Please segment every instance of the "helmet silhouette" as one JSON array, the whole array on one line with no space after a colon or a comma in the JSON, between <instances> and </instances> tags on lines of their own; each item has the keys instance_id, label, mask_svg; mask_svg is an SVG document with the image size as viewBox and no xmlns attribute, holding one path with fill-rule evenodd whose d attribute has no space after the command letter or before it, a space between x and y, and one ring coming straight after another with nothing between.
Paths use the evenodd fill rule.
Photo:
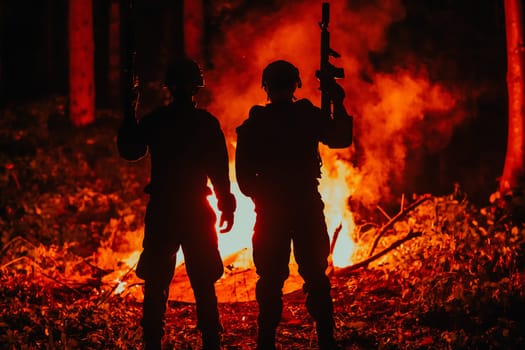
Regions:
<instances>
[{"instance_id":1,"label":"helmet silhouette","mask_svg":"<svg viewBox=\"0 0 525 350\"><path fill-rule=\"evenodd\" d=\"M263 70L262 77L262 84L263 88L267 89L274 89L295 87L295 83L300 89L301 85L301 81L298 68L289 62L284 60L278 60L271 63Z\"/></svg>"},{"instance_id":2,"label":"helmet silhouette","mask_svg":"<svg viewBox=\"0 0 525 350\"><path fill-rule=\"evenodd\" d=\"M193 88L204 87L204 81L202 73L200 68L196 62L188 58L181 58L170 64L167 69L165 78L165 82L167 86L187 86Z\"/></svg>"}]
</instances>

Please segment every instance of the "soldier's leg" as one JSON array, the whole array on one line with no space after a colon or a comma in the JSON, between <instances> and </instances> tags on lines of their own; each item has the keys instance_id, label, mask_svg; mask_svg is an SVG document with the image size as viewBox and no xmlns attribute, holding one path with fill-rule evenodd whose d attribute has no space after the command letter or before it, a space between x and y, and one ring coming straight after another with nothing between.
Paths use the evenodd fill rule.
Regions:
<instances>
[{"instance_id":1,"label":"soldier's leg","mask_svg":"<svg viewBox=\"0 0 525 350\"><path fill-rule=\"evenodd\" d=\"M306 306L308 311L315 320L319 344L320 349L335 349L335 343L333 335L334 331L333 309L333 305L330 293L331 287L329 279L326 274L327 260L329 253L329 238L322 209L314 207L304 213L303 219L293 240L294 255L299 267L299 273L305 281L304 290L307 295L306 300Z\"/></svg>"},{"instance_id":2,"label":"soldier's leg","mask_svg":"<svg viewBox=\"0 0 525 350\"><path fill-rule=\"evenodd\" d=\"M184 253L186 268L195 297L196 303L197 327L201 331L203 344L203 349L218 349L220 344L220 335L223 330L220 319L215 288L215 282L223 275L223 266L221 257L219 252L217 234L215 230L215 216L212 211L207 209L201 214L199 222L193 222L192 227L185 232L185 237L182 243L182 248Z\"/></svg>"},{"instance_id":3,"label":"soldier's leg","mask_svg":"<svg viewBox=\"0 0 525 350\"><path fill-rule=\"evenodd\" d=\"M146 212L145 221L145 234L143 244L143 251L138 262L136 272L137 276L145 280L144 290L143 313L141 323L143 330L143 337L147 350L159 350L163 334L164 318L168 298L169 288L174 273L176 252L180 243L174 241L171 222L172 218L165 210L166 206L161 203L150 201Z\"/></svg>"},{"instance_id":4,"label":"soldier's leg","mask_svg":"<svg viewBox=\"0 0 525 350\"><path fill-rule=\"evenodd\" d=\"M281 318L283 304L282 301L282 289L285 281L289 275L289 270L288 266L290 257L290 247L291 243L289 233L278 231L276 226L267 221L263 216L256 224L254 235L252 239L254 264L259 278L256 284L256 298L259 308L259 312L257 321L258 325L258 349L262 350L275 349L275 335L276 329Z\"/></svg>"},{"instance_id":5,"label":"soldier's leg","mask_svg":"<svg viewBox=\"0 0 525 350\"><path fill-rule=\"evenodd\" d=\"M136 273L145 280L144 290L143 315L141 322L143 330L143 338L147 350L160 349L161 340L163 335L164 319L168 297L170 283L174 273L175 261L175 255L161 249L154 251L145 248L140 259L140 269Z\"/></svg>"}]
</instances>

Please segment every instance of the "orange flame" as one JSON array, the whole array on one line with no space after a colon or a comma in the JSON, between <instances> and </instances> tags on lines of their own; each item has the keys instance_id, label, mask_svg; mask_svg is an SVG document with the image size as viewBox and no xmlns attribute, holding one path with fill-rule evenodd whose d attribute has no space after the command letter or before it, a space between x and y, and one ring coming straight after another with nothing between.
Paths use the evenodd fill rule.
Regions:
<instances>
[{"instance_id":1,"label":"orange flame","mask_svg":"<svg viewBox=\"0 0 525 350\"><path fill-rule=\"evenodd\" d=\"M251 246L251 235L255 221L254 205L252 201L241 193L236 183L232 182L232 193L236 196L237 206L234 219L234 225L231 231L225 234L219 234L219 244L221 256L226 257L243 249ZM217 207L217 202L216 197L213 195L208 197L210 203L216 212L218 219L220 216L220 212ZM219 220L217 220L216 230L219 232ZM230 169L234 168L234 164L230 164Z\"/></svg>"},{"instance_id":2,"label":"orange flame","mask_svg":"<svg viewBox=\"0 0 525 350\"><path fill-rule=\"evenodd\" d=\"M342 222L343 227L336 245L334 255L336 266L349 265L354 247L351 237L354 225L348 206L349 197L367 206L373 206L382 200L389 200L391 196L391 184L402 181L407 155L422 147L437 149L446 145L453 129L464 118L456 109L460 98L439 83L430 81L425 65L398 68L388 73L375 71L368 59L369 51L381 51L386 45L386 31L391 24L402 19L405 14L401 0L394 0L352 5L342 0L333 0L331 4L331 22L329 28L333 46L343 57L332 62L336 65L344 67L346 77L339 81L347 93L345 104L349 112L354 115L357 147L341 150L332 150L322 147L323 175L320 188L326 207L325 213L330 234ZM206 79L211 95L211 101L206 107L221 120L232 157L235 147L235 128L242 123L252 105L266 103L265 95L261 87L261 74L264 67L274 59L287 59L300 69L303 87L295 93L298 98L308 98L317 104L320 100L319 85L314 74L319 65L320 31L318 25L322 5L316 0L298 2L286 2L280 9L273 12L252 12L222 28L223 37L212 50L214 69L206 72ZM359 165L350 160L360 158Z\"/></svg>"},{"instance_id":3,"label":"orange flame","mask_svg":"<svg viewBox=\"0 0 525 350\"><path fill-rule=\"evenodd\" d=\"M402 19L405 15L401 0L351 3L341 0L333 0L330 27L332 46L343 56L332 63L345 68L345 78L339 81L346 91L345 107L354 117L356 146L341 150L331 150L323 146L320 150L323 161L322 176L319 188L325 203L325 214L329 233L333 234L337 226L342 225L333 256L334 266L346 266L351 264L357 242L353 242L354 220L348 204L350 198L370 207L392 196L391 185L403 180L407 155L423 148L437 150L446 146L455 126L462 122L464 116L458 109L461 98L456 92L438 82L431 80L423 63L403 62L389 72L377 72L368 59L369 52L382 50L387 43L385 34L391 24ZM261 87L261 74L264 67L274 59L287 59L300 69L303 88L296 92L297 98L308 98L317 105L320 99L315 72L319 64L319 26L321 3L317 0L306 0L298 2L284 2L281 8L272 12L252 12L221 27L222 38L214 43L211 49L214 69L204 72L209 93L203 106L219 118L227 140L230 158L234 155L236 140L235 128L242 123L252 105L266 103L266 97ZM237 198L238 207L232 232L218 237L222 257L242 251L251 246L251 237L255 216L252 202L241 194L235 182L234 165L232 160L231 167L232 190ZM136 254L128 259L130 267L139 258ZM210 195L210 202L216 211L216 199Z\"/></svg>"}]
</instances>

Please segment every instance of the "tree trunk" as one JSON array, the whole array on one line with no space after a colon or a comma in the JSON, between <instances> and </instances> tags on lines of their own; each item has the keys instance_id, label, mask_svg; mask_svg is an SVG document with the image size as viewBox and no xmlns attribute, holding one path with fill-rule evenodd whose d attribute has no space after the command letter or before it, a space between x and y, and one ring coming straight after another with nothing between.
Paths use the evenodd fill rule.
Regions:
<instances>
[{"instance_id":1,"label":"tree trunk","mask_svg":"<svg viewBox=\"0 0 525 350\"><path fill-rule=\"evenodd\" d=\"M519 186L524 179L525 171L525 119L524 98L525 88L524 73L525 51L523 37L523 9L521 0L504 0L505 10L507 49L507 78L508 100L508 132L507 147L503 174L500 180L499 188L503 193Z\"/></svg>"},{"instance_id":2,"label":"tree trunk","mask_svg":"<svg viewBox=\"0 0 525 350\"><path fill-rule=\"evenodd\" d=\"M69 110L72 123L77 126L85 125L94 122L94 54L92 0L69 0L69 98Z\"/></svg>"}]
</instances>

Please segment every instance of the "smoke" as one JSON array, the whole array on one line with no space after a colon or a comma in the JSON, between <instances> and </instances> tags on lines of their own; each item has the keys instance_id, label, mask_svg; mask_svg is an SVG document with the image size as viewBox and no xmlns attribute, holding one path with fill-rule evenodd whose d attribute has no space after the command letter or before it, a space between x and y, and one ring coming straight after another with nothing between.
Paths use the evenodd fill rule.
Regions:
<instances>
[{"instance_id":1,"label":"smoke","mask_svg":"<svg viewBox=\"0 0 525 350\"><path fill-rule=\"evenodd\" d=\"M462 111L457 109L460 95L448 90L444 86L430 81L424 69L415 70L397 69L391 74L378 73L374 75L374 82L362 93L359 106L359 114L362 119L357 124L357 140L360 144L359 152L363 152L364 160L360 169L364 173L363 180L357 185L368 187L368 200L388 197L389 184L403 182L406 161L409 156L423 152L430 154L445 147L449 142L454 128L465 117Z\"/></svg>"},{"instance_id":2,"label":"smoke","mask_svg":"<svg viewBox=\"0 0 525 350\"><path fill-rule=\"evenodd\" d=\"M325 176L342 179L342 185L351 188L352 197L368 205L391 199L391 185L402 182L408 155L423 150L436 151L446 146L454 128L465 118L459 107L461 94L429 78L428 69L422 61L401 62L388 72L377 71L369 59L369 52L381 52L387 45L387 30L394 23L404 18L405 11L400 0L376 1L351 1L335 0L330 2L331 8L331 46L343 56L338 59L332 59L332 63L345 69L345 78L338 81L346 90L345 106L355 121L355 145L349 149L335 151L321 147ZM283 1L263 9L252 10L246 9L239 15L240 8L246 5L240 1L221 3L220 12L229 11L237 15L224 22L211 51L213 68L205 72L207 85L211 94L207 108L218 117L225 132L232 158L235 146L235 128L243 122L252 104L266 104L266 96L261 87L261 73L266 65L275 59L285 59L295 64L300 69L303 88L296 92L297 98L307 98L318 105L320 101L319 84L315 76L319 61L321 2L317 0ZM346 166L335 165L342 161Z\"/></svg>"},{"instance_id":3,"label":"smoke","mask_svg":"<svg viewBox=\"0 0 525 350\"><path fill-rule=\"evenodd\" d=\"M214 70L207 72L207 84L213 92L213 99L209 108L217 113L227 128L241 123L251 105L266 102L266 97L261 88L261 73L265 66L272 61L278 59L289 60L300 69L304 88L297 92L297 96L309 98L316 104L320 98L315 72L319 65L319 40L320 30L318 26L321 15L321 3L316 0L285 2L278 9L249 11L241 18L236 19L221 27L222 36L212 49ZM385 42L384 33L389 24L402 18L403 10L398 0L392 0L364 6L357 12L350 11L344 1L331 1L331 17L332 47L340 52L344 57L333 62L345 68L347 77L343 85L351 86L353 80L359 79L360 71L368 65L366 57L369 51L381 49ZM229 10L234 12L235 8Z\"/></svg>"}]
</instances>

